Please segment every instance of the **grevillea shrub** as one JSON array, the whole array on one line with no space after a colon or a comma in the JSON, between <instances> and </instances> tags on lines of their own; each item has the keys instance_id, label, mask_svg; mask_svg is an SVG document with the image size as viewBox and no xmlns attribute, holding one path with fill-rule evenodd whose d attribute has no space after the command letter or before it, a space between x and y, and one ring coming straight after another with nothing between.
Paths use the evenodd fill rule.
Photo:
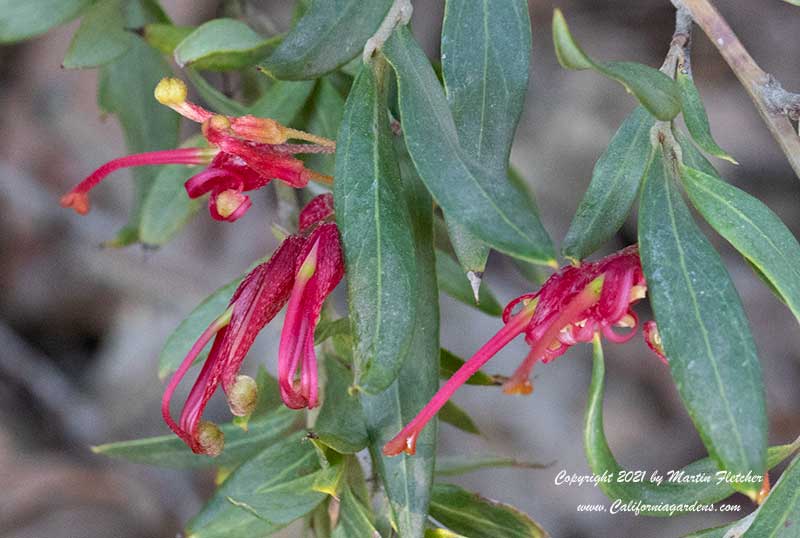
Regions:
<instances>
[{"instance_id":1,"label":"grevillea shrub","mask_svg":"<svg viewBox=\"0 0 800 538\"><path fill-rule=\"evenodd\" d=\"M530 196L509 164L510 149L529 86L531 24L525 0L446 0L439 58L428 59L411 31L411 0L298 0L291 26L284 34L261 35L243 19L216 18L196 27L176 26L155 0L0 2L0 42L20 41L80 16L81 21L64 59L64 67L100 69L100 107L119 118L131 152L99 167L61 197L60 204L92 220L90 193L117 179L117 169L136 167L137 200L129 223L110 243L165 246L205 200L217 226L263 226L248 217L253 197L278 187L296 205L296 219L274 219L281 244L273 253L254 253L251 271L202 302L173 333L161 357L159 376L166 382L161 414L174 435L112 443L95 449L111 457L166 467L219 466L218 489L185 528L193 538L266 536L301 518L314 537L547 537L532 516L441 481L443 476L495 465L533 466L520 461L462 455L459 467L437 459L437 418L473 433L476 424L449 400L462 384L484 385L486 400L529 394L533 365L552 361L580 343L593 345L593 366L583 437L588 464L608 498L643 516L676 517L742 493L759 508L742 520L692 536L798 537L800 464L796 458L771 487L769 469L792 456L797 445L768 447L764 382L747 318L727 270L688 207L740 253L794 316L800 317L800 245L780 219L759 200L723 181L706 156L736 162L714 141L702 100L693 81L690 43L695 22L711 39L743 83L796 172L800 169L800 142L795 131L800 99L761 71L708 0L675 0L675 32L660 70L634 62L596 60L579 47L559 9L553 13L552 32L556 58L565 69L595 71L570 77L607 77L627 89L633 110L600 156L558 255ZM640 332L654 354L641 358L672 381L709 455L681 470L695 479L670 483L623 468L612 454L603 432L604 341L621 345ZM483 310L497 333L465 361L439 347L439 291ZM502 309L482 280L490 250L546 275ZM262 369L255 379L240 372L257 334L284 309L276 379ZM529 345L529 353L509 377L486 374L481 367L518 336ZM594 256L615 235L638 203L638 242L604 257ZM220 426L203 417L204 408L221 386L232 420ZM211 71L248 85L247 99L233 99L211 84ZM346 285L347 313L337 312L328 299L340 282ZM200 130L182 144L177 138L181 121ZM183 404L174 402L176 390L188 378L193 381ZM162 186L182 186L179 196L164 196ZM183 175L161 165L186 165Z\"/></svg>"}]
</instances>

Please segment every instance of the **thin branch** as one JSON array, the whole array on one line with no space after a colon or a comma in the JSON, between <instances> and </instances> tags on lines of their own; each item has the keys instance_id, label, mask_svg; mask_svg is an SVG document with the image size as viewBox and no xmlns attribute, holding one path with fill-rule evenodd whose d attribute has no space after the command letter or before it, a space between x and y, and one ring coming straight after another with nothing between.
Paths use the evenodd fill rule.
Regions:
<instances>
[{"instance_id":1,"label":"thin branch","mask_svg":"<svg viewBox=\"0 0 800 538\"><path fill-rule=\"evenodd\" d=\"M800 115L800 95L785 91L775 79L760 68L741 43L723 17L708 0L671 0L678 9L685 7L690 12L693 19L709 38L719 51L752 99L763 120L783 151L797 176L800 177L800 138L793 128L790 118L795 119Z\"/></svg>"}]
</instances>

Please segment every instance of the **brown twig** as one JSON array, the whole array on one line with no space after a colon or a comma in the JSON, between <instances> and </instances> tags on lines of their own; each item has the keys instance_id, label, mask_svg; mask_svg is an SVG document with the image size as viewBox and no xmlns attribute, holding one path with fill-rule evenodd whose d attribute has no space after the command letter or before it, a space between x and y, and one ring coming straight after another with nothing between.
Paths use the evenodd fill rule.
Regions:
<instances>
[{"instance_id":1,"label":"brown twig","mask_svg":"<svg viewBox=\"0 0 800 538\"><path fill-rule=\"evenodd\" d=\"M762 70L741 43L723 17L708 0L671 0L677 8L685 7L691 14L692 18L710 39L730 67L752 99L763 120L785 154L796 175L800 178L800 139L790 120L800 117L800 95L788 92L770 75Z\"/></svg>"}]
</instances>

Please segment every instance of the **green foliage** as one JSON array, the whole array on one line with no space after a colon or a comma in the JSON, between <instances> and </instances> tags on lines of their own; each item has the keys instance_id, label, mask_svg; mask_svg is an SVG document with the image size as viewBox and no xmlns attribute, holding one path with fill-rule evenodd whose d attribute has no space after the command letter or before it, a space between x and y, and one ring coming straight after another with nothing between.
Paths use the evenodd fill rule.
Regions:
<instances>
[{"instance_id":1,"label":"green foliage","mask_svg":"<svg viewBox=\"0 0 800 538\"><path fill-rule=\"evenodd\" d=\"M134 36L125 29L126 21L122 8L123 4L122 0L101 0L87 9L81 21L80 27L73 37L62 65L66 68L80 68L97 67L109 63L122 55L130 49L133 44Z\"/></svg>"},{"instance_id":2,"label":"green foliage","mask_svg":"<svg viewBox=\"0 0 800 538\"><path fill-rule=\"evenodd\" d=\"M720 468L735 473L763 474L766 457L766 414L761 371L747 321L737 293L717 253L698 229L677 189L676 162L657 151L646 176L642 192L639 219L639 242L643 267L648 284L648 293L655 315L672 375L679 393L710 455ZM760 484L737 484L742 491L752 495L758 491Z\"/></svg>"},{"instance_id":3,"label":"green foliage","mask_svg":"<svg viewBox=\"0 0 800 538\"><path fill-rule=\"evenodd\" d=\"M345 64L361 52L367 40L377 29L391 5L391 0L372 0L366 3L359 0L315 0L308 8L300 19L272 55L259 65L261 69L277 79L284 80L312 79L325 74Z\"/></svg>"},{"instance_id":4,"label":"green foliage","mask_svg":"<svg viewBox=\"0 0 800 538\"><path fill-rule=\"evenodd\" d=\"M738 164L729 154L719 147L712 137L707 114L698 90L689 74L678 68L676 75L676 81L680 88L683 113L684 120L691 136L701 149L710 154L719 158L727 160L734 164Z\"/></svg>"},{"instance_id":5,"label":"green foliage","mask_svg":"<svg viewBox=\"0 0 800 538\"><path fill-rule=\"evenodd\" d=\"M575 263L582 260L598 249L622 227L633 205L653 151L650 139L650 132L655 123L655 118L642 107L637 107L623 123L594 167L590 184L578 208L567 233L562 248L563 255Z\"/></svg>"},{"instance_id":6,"label":"green foliage","mask_svg":"<svg viewBox=\"0 0 800 538\"><path fill-rule=\"evenodd\" d=\"M477 302L474 297L470 283L466 276L461 270L457 262L451 258L449 254L440 250L436 250L436 268L439 287L441 291L463 303L476 308L485 313L492 316L501 316L503 308L485 284L481 285Z\"/></svg>"},{"instance_id":7,"label":"green foliage","mask_svg":"<svg viewBox=\"0 0 800 538\"><path fill-rule=\"evenodd\" d=\"M85 7L91 4L91 0L0 0L0 43L10 43L30 38L46 32L56 26L69 21L78 16Z\"/></svg>"},{"instance_id":8,"label":"green foliage","mask_svg":"<svg viewBox=\"0 0 800 538\"><path fill-rule=\"evenodd\" d=\"M631 62L595 62L585 53L573 38L561 11L556 8L553 18L553 38L557 57L562 66L568 69L581 70L591 69L623 85L627 91L634 95L645 108L658 119L665 121L673 119L681 110L681 95L677 84L662 72L647 66Z\"/></svg>"},{"instance_id":9,"label":"green foliage","mask_svg":"<svg viewBox=\"0 0 800 538\"><path fill-rule=\"evenodd\" d=\"M385 63L378 59L372 65L363 66L353 85L346 105L337 143L336 181L334 187L337 223L340 229L347 266L348 300L354 345L354 362L357 386L368 392L376 393L386 389L394 380L406 357L415 318L418 271L416 265L410 215L400 179L400 172L392 142L385 96Z\"/></svg>"},{"instance_id":10,"label":"green foliage","mask_svg":"<svg viewBox=\"0 0 800 538\"><path fill-rule=\"evenodd\" d=\"M176 63L181 67L222 71L241 69L255 64L273 50L280 39L278 38L265 39L241 21L223 18L210 21L198 27L177 44L173 52Z\"/></svg>"}]
</instances>

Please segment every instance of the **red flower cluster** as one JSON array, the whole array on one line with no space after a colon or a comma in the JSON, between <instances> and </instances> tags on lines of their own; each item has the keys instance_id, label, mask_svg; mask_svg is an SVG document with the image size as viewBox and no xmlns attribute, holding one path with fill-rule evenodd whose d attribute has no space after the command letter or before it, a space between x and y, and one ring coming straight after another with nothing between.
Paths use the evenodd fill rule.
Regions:
<instances>
[{"instance_id":1,"label":"red flower cluster","mask_svg":"<svg viewBox=\"0 0 800 538\"><path fill-rule=\"evenodd\" d=\"M274 179L279 179L294 187L304 187L311 179L330 185L332 178L307 169L294 155L305 153L331 153L335 151L335 143L330 140L284 126L272 119L250 116L232 117L215 114L187 100L187 88L180 79L165 78L155 88L155 98L161 103L172 108L185 117L202 125L203 134L212 148L184 148L136 154L113 160L103 165L61 198L60 205L72 208L80 214L86 214L90 208L88 193L109 174L121 168L149 165L178 164L193 165L208 164L207 168L187 181L185 185L189 197L196 198L210 193L209 208L212 217L218 220L235 221L247 211L252 203L249 197L242 193L261 188ZM287 144L289 139L305 140L311 143Z\"/></svg>"},{"instance_id":2,"label":"red flower cluster","mask_svg":"<svg viewBox=\"0 0 800 538\"><path fill-rule=\"evenodd\" d=\"M287 406L292 408L315 407L318 403L318 384L314 332L324 301L340 281L345 271L337 227L333 221L333 198L329 193L314 198L300 213L298 234L287 237L268 261L256 267L243 281L235 292L225 313L210 325L193 346L169 382L162 400L162 412L165 422L194 452L213 456L220 453L224 443L223 434L215 424L200 420L206 404L221 383L226 394L231 412L236 416L246 417L252 412L257 400L256 384L252 378L239 374L241 364L259 331L274 318L288 301L288 306L279 347L279 381L282 398ZM175 390L201 351L214 336L215 340L208 357L184 404L178 423L170 415L170 402Z\"/></svg>"},{"instance_id":3,"label":"red flower cluster","mask_svg":"<svg viewBox=\"0 0 800 538\"><path fill-rule=\"evenodd\" d=\"M603 259L577 267L569 266L552 275L536 293L522 295L508 304L503 315L504 327L483 346L445 383L431 400L401 432L386 444L383 450L386 455L396 455L404 451L413 455L417 437L427 423L456 391L491 358L513 339L523 333L531 349L524 361L502 387L505 393L529 394L532 390L530 375L536 361L546 363L561 355L571 346L580 342L590 342L597 331L613 342L626 342L635 334L639 319L630 307L646 295L646 285L639 258L637 246L633 245ZM660 350L660 344L654 322L647 322L645 334L648 344L655 350ZM631 329L624 334L614 331L615 326ZM521 304L521 308L517 313L513 312Z\"/></svg>"}]
</instances>

